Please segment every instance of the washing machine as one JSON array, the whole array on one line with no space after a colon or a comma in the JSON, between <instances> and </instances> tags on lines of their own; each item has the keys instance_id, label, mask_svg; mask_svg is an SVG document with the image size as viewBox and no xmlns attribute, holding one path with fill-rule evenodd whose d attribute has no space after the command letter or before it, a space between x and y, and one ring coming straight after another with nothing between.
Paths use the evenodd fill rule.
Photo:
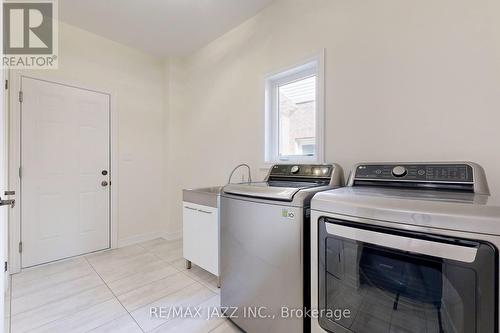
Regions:
<instances>
[{"instance_id":1,"label":"washing machine","mask_svg":"<svg viewBox=\"0 0 500 333\"><path fill-rule=\"evenodd\" d=\"M360 163L353 168L346 187L316 194L311 203L311 331L315 333L323 332L340 333L390 333L394 332L417 333L499 333L499 292L500 200L490 195L484 171L478 164L467 162L441 163Z\"/></svg>"},{"instance_id":2,"label":"washing machine","mask_svg":"<svg viewBox=\"0 0 500 333\"><path fill-rule=\"evenodd\" d=\"M221 198L221 303L229 319L247 333L301 333L309 330L310 325L305 315L290 314L293 311L302 310L310 304L309 295L309 250L310 202L314 194L344 185L342 167L335 164L300 164L296 165L278 164L272 167L264 181L239 184L231 184L224 187Z\"/></svg>"}]
</instances>

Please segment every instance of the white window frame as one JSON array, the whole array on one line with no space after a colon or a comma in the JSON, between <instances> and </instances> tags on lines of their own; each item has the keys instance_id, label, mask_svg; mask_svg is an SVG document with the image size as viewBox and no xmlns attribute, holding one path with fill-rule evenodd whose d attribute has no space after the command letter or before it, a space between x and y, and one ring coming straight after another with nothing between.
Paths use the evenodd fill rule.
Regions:
<instances>
[{"instance_id":1,"label":"white window frame","mask_svg":"<svg viewBox=\"0 0 500 333\"><path fill-rule=\"evenodd\" d=\"M287 68L273 73L266 76L265 81L265 164L282 163L324 163L324 121L325 117L324 104L324 50L322 50L315 55L305 60ZM316 75L316 140L316 152L315 156L300 156L296 155L284 156L279 156L279 123L278 87L286 83L295 81L312 75Z\"/></svg>"}]
</instances>

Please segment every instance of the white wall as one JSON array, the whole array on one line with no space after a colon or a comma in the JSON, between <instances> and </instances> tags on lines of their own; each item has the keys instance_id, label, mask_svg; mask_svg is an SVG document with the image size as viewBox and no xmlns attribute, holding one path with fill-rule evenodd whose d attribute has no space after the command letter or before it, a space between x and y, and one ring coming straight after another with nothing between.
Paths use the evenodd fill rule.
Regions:
<instances>
[{"instance_id":1,"label":"white wall","mask_svg":"<svg viewBox=\"0 0 500 333\"><path fill-rule=\"evenodd\" d=\"M169 169L172 174L169 197L171 212L169 231L181 230L181 189L187 187L223 184L233 166L241 162L250 162L254 167L254 172L263 165L264 112L263 107L264 75L302 60L323 47L326 52L326 161L339 163L348 171L357 161L426 161L469 160L478 162L485 167L493 193L500 193L499 152L500 107L500 3L496 0L424 0L420 1L398 0L363 1L359 0L278 0L256 16L187 58L170 62L169 115Z\"/></svg>"},{"instance_id":2,"label":"white wall","mask_svg":"<svg viewBox=\"0 0 500 333\"><path fill-rule=\"evenodd\" d=\"M500 176L495 168L500 162L498 125L500 121L500 19L500 2L493 0L425 0L421 1L397 0L362 1L358 0L278 0L257 15L189 57L164 60L156 58L66 24L60 24L60 70L35 72L53 79L77 82L112 92L116 99L119 121L119 236L122 244L148 236L179 235L181 228L181 188L224 184L233 166L244 161L253 164L254 178L264 177L264 75L294 64L324 48L326 56L326 160L339 163L348 171L357 161L405 161L470 160L478 162L485 167L493 193L500 193Z\"/></svg>"},{"instance_id":3,"label":"white wall","mask_svg":"<svg viewBox=\"0 0 500 333\"><path fill-rule=\"evenodd\" d=\"M164 60L155 58L135 50L67 24L61 23L59 27L59 70L33 70L32 74L57 81L78 83L99 90L112 93L118 116L118 136L119 182L112 187L118 190L118 243L123 245L143 238L158 237L166 232L165 188L164 183L165 153L165 122L166 116L164 99L166 95L164 90L166 77L164 71ZM23 74L30 73L23 70Z\"/></svg>"}]
</instances>

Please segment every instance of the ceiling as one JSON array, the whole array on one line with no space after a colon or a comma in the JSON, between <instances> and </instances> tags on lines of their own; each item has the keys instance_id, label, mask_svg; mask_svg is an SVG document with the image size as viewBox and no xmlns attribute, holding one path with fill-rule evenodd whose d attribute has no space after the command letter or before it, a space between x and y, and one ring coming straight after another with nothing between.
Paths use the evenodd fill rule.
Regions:
<instances>
[{"instance_id":1,"label":"ceiling","mask_svg":"<svg viewBox=\"0 0 500 333\"><path fill-rule=\"evenodd\" d=\"M254 15L273 0L103 0L60 0L59 5L59 16L62 21L126 45L139 49L156 56L179 56L188 54L200 48Z\"/></svg>"}]
</instances>

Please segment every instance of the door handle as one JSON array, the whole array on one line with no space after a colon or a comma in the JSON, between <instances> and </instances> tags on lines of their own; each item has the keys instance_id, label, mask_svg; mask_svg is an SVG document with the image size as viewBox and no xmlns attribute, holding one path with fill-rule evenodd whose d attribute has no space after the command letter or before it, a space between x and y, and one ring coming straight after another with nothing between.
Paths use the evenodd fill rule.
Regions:
<instances>
[{"instance_id":1,"label":"door handle","mask_svg":"<svg viewBox=\"0 0 500 333\"><path fill-rule=\"evenodd\" d=\"M442 258L469 263L474 262L477 254L477 248L456 245L414 238L389 234L329 223L326 223L326 229L328 234L366 243L390 248L402 251L405 251Z\"/></svg>"},{"instance_id":2,"label":"door handle","mask_svg":"<svg viewBox=\"0 0 500 333\"><path fill-rule=\"evenodd\" d=\"M104 187L108 186L108 182L106 181L102 181L101 184L102 187Z\"/></svg>"},{"instance_id":3,"label":"door handle","mask_svg":"<svg viewBox=\"0 0 500 333\"><path fill-rule=\"evenodd\" d=\"M15 191L5 191L4 194L6 196L10 196L15 195Z\"/></svg>"},{"instance_id":4,"label":"door handle","mask_svg":"<svg viewBox=\"0 0 500 333\"><path fill-rule=\"evenodd\" d=\"M11 206L9 207L14 208L15 204L15 199L12 199L2 200L0 196L0 206Z\"/></svg>"}]
</instances>

